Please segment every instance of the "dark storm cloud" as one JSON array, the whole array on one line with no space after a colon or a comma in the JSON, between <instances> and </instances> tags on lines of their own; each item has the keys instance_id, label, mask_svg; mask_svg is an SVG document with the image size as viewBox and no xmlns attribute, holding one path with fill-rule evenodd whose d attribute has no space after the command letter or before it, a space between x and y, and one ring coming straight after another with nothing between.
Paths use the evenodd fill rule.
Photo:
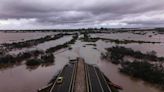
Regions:
<instances>
[{"instance_id":1,"label":"dark storm cloud","mask_svg":"<svg viewBox=\"0 0 164 92\"><path fill-rule=\"evenodd\" d=\"M66 25L73 26L77 24L84 26L84 25L88 26L89 25L100 25L100 26L105 23L110 25L110 23L118 24L118 28L120 23L121 24L128 24L125 26L132 25L147 25L145 26L151 25L160 25L164 23L164 17L161 15L164 15L164 5L163 7L164 1L162 0L157 0L159 1L153 0L1 0L0 3L0 27L13 24L17 25L22 23L27 25L31 25L30 23L38 25ZM151 19L144 19L143 15ZM137 19L137 20L133 19L133 17ZM11 22L10 24L10 20L12 20ZM151 17L154 16L156 17Z\"/></svg>"}]
</instances>

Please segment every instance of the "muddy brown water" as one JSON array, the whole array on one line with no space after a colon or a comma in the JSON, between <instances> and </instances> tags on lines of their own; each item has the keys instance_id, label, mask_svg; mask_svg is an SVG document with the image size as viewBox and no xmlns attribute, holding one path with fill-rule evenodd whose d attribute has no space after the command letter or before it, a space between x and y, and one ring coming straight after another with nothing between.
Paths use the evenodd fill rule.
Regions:
<instances>
[{"instance_id":1,"label":"muddy brown water","mask_svg":"<svg viewBox=\"0 0 164 92\"><path fill-rule=\"evenodd\" d=\"M24 32L26 33L22 32L21 33L19 32L14 32L16 33L13 32L9 33L11 32L4 33L6 32L0 32L0 44L5 43L17 42L22 41L28 40L35 39L49 35L58 34L55 32Z\"/></svg>"},{"instance_id":2,"label":"muddy brown water","mask_svg":"<svg viewBox=\"0 0 164 92\"><path fill-rule=\"evenodd\" d=\"M112 82L117 84L123 87L125 89L119 92L164 92L160 90L152 85L141 80L138 80L125 75L120 73L118 70L119 66L114 65L107 61L101 60L100 57L100 53L105 51L104 48L108 47L115 46L115 44L106 43L102 41L100 41L96 42L97 46L95 47L98 49L94 49L94 46L87 45L86 47L82 47L88 42L82 42L78 40L74 45L72 45L73 50L68 50L58 51L61 53L56 52L57 54L54 53L55 57L55 63L52 65L46 67L40 66L36 68L32 69L27 68L25 65L21 65L15 66L12 68L1 69L0 72L0 92L37 92L37 89L42 87L46 85L54 75L58 73L69 61L69 59L73 59L77 57L82 57L85 59L86 63L94 65L99 67L100 69ZM160 46L159 46L159 47L163 48ZM136 45L139 46L141 45ZM44 50L44 45L43 48Z\"/></svg>"}]
</instances>

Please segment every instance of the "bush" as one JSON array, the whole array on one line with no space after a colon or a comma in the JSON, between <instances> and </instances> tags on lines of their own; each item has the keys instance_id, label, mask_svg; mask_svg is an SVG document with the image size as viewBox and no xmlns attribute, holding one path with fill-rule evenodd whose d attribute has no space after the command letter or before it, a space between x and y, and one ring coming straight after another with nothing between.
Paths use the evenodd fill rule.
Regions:
<instances>
[{"instance_id":1,"label":"bush","mask_svg":"<svg viewBox=\"0 0 164 92\"><path fill-rule=\"evenodd\" d=\"M26 61L26 65L29 66L33 66L40 65L42 63L40 62L44 62L40 59L30 59Z\"/></svg>"},{"instance_id":2,"label":"bush","mask_svg":"<svg viewBox=\"0 0 164 92\"><path fill-rule=\"evenodd\" d=\"M54 58L55 58L53 54L51 52L50 54L46 54L41 56L41 58L44 62L45 63L53 63L54 62Z\"/></svg>"},{"instance_id":3,"label":"bush","mask_svg":"<svg viewBox=\"0 0 164 92\"><path fill-rule=\"evenodd\" d=\"M163 61L164 59L164 57L158 57L156 56L156 52L153 51L145 54L139 51L135 51L130 48L120 47L122 46L115 46L117 47L107 48L107 51L105 55L107 55L104 57L109 58L113 61L122 61L124 57L125 56L129 56L140 59L144 59L152 61Z\"/></svg>"},{"instance_id":4,"label":"bush","mask_svg":"<svg viewBox=\"0 0 164 92\"><path fill-rule=\"evenodd\" d=\"M72 50L72 47L67 48L70 50Z\"/></svg>"},{"instance_id":5,"label":"bush","mask_svg":"<svg viewBox=\"0 0 164 92\"><path fill-rule=\"evenodd\" d=\"M153 83L159 84L159 85L164 87L164 77L163 79L164 73L164 67L160 65L157 65L151 64L145 61L135 61L133 62L128 62L122 63L122 68L120 68L120 72L121 72L128 75L135 77L140 78L146 81Z\"/></svg>"},{"instance_id":6,"label":"bush","mask_svg":"<svg viewBox=\"0 0 164 92\"><path fill-rule=\"evenodd\" d=\"M40 56L38 55L45 53L43 51L39 50L35 50L31 51L20 53L16 56L15 60L17 61L21 61L32 57L35 57Z\"/></svg>"},{"instance_id":7,"label":"bush","mask_svg":"<svg viewBox=\"0 0 164 92\"><path fill-rule=\"evenodd\" d=\"M44 42L58 39L64 36L64 35L68 35L69 34L64 34L60 33L53 36L50 36L50 35L36 39L29 40L21 42L6 43L5 43L1 45L7 47L7 49L12 49L16 48L17 49L21 48L28 47L40 44L40 43L44 43Z\"/></svg>"},{"instance_id":8,"label":"bush","mask_svg":"<svg viewBox=\"0 0 164 92\"><path fill-rule=\"evenodd\" d=\"M69 47L69 44L74 44L77 39L78 39L78 34L74 34L73 38L69 41L61 45L58 45L54 47L52 47L46 50L46 53L52 53L60 49L64 48Z\"/></svg>"},{"instance_id":9,"label":"bush","mask_svg":"<svg viewBox=\"0 0 164 92\"><path fill-rule=\"evenodd\" d=\"M15 63L14 58L12 55L3 55L1 56L0 57L0 64L6 64Z\"/></svg>"}]
</instances>

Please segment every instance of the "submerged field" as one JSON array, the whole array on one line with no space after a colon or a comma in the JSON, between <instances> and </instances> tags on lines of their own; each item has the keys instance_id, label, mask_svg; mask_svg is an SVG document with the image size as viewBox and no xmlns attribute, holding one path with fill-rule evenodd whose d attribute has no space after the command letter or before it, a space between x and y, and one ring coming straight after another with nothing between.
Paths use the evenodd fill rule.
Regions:
<instances>
[{"instance_id":1,"label":"submerged field","mask_svg":"<svg viewBox=\"0 0 164 92\"><path fill-rule=\"evenodd\" d=\"M164 34L159 33L155 31L136 31L116 32L110 31L105 33L96 33L74 32L41 32L42 33L34 32L25 33L21 32L14 33L6 32L0 32L0 83L1 81L0 88L0 92L36 92L38 88L40 88L48 84L49 81L68 63L70 59L73 59L77 57L83 57L88 64L92 64L98 66L103 73L113 82L123 87L123 90L119 92L144 92L142 91L151 92L162 92L161 85L149 81L145 81L142 77L133 77L129 74L124 73L120 72L120 69L124 63L123 61L127 61L133 63L135 60L140 61L146 60L151 64L164 66L163 62L164 52ZM107 53L107 48L117 47L116 46L120 47L129 48L133 51L133 55L125 53L121 54L114 53L114 56L119 55L111 58L111 52ZM141 52L139 53L146 56L144 57L138 58L135 52ZM147 56L147 55L151 55L150 54L160 58L155 60ZM105 54L106 58L102 58L102 54ZM18 49L17 46L22 46ZM47 59L47 57L50 58L52 59ZM45 55L49 54L49 56ZM10 45L3 45L8 44ZM120 58L117 57L121 56Z\"/></svg>"}]
</instances>

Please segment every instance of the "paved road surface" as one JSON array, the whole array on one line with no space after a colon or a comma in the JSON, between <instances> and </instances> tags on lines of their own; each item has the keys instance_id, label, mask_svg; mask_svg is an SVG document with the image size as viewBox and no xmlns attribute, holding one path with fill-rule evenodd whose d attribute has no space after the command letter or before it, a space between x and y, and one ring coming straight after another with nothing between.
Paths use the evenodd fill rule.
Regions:
<instances>
[{"instance_id":1,"label":"paved road surface","mask_svg":"<svg viewBox=\"0 0 164 92\"><path fill-rule=\"evenodd\" d=\"M88 67L88 71L91 84L91 87L90 87L92 91L93 92L103 92L103 88L102 90L101 85L98 80L99 80L94 69L91 65L87 65Z\"/></svg>"},{"instance_id":2,"label":"paved road surface","mask_svg":"<svg viewBox=\"0 0 164 92\"><path fill-rule=\"evenodd\" d=\"M104 91L105 92L111 92L111 90L106 81L104 77L104 75L102 75L102 74L98 68L95 68L96 71L101 83L102 87Z\"/></svg>"},{"instance_id":3,"label":"paved road surface","mask_svg":"<svg viewBox=\"0 0 164 92\"><path fill-rule=\"evenodd\" d=\"M69 92L69 88L74 89L75 92L86 92L86 91L93 92L112 92L104 77L104 76L101 71L97 68L91 65L85 64L82 59L78 62L78 66L77 64L69 64L65 66L63 70L59 76L60 76L64 77L63 82L62 84L55 84L51 92ZM84 86L84 90L82 91L81 88L83 88ZM85 65L85 70L84 67L84 63ZM76 75L77 73L79 75ZM85 76L86 73L86 78ZM78 72L75 72L76 71ZM76 76L76 79L75 77ZM75 88L76 87L78 88Z\"/></svg>"},{"instance_id":4,"label":"paved road surface","mask_svg":"<svg viewBox=\"0 0 164 92\"><path fill-rule=\"evenodd\" d=\"M63 71L60 76L64 77L63 82L62 84L56 84L52 91L53 92L68 92L69 90L70 85L71 83L71 79L73 72L73 70L75 66L75 63L74 65L70 64L68 64L63 70Z\"/></svg>"}]
</instances>

